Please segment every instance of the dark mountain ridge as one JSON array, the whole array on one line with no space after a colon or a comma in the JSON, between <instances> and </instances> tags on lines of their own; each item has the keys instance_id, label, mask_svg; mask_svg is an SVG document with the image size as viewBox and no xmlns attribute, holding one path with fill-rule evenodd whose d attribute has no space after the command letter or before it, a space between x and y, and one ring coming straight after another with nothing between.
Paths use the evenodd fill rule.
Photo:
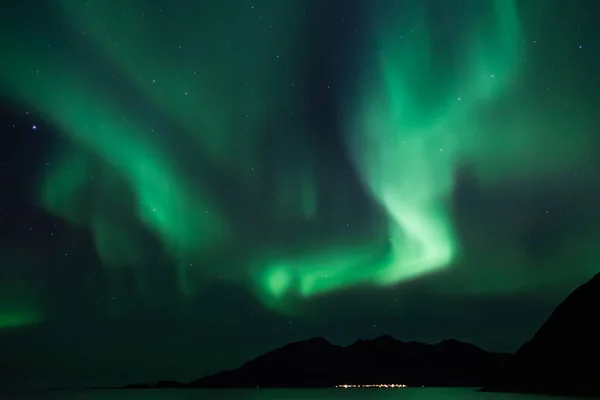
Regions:
<instances>
[{"instance_id":1,"label":"dark mountain ridge","mask_svg":"<svg viewBox=\"0 0 600 400\"><path fill-rule=\"evenodd\" d=\"M243 364L240 368L221 372L189 383L161 382L154 384L130 385L129 388L296 388L308 388L331 387L343 384L365 385L370 384L402 384L410 386L449 386L480 387L490 383L511 355L500 353L489 353L473 345L455 340L445 340L437 344L428 344L416 342L403 342L386 335L370 340L360 340L351 345L344 347L332 344L325 339L317 337L304 341L292 343L267 353Z\"/></svg>"},{"instance_id":2,"label":"dark mountain ridge","mask_svg":"<svg viewBox=\"0 0 600 400\"><path fill-rule=\"evenodd\" d=\"M399 341L387 335L370 340L360 340L349 346L336 346L319 337L286 345L245 363L239 368L221 372L189 383L163 382L126 386L132 388L303 388L332 387L337 385L402 384L409 386L439 386L484 387L483 391L532 393L571 396L589 396L600 397L600 323L600 272L586 283L575 289L557 308L531 339L513 355L487 352L473 345L455 340L445 340L437 344Z\"/></svg>"}]
</instances>

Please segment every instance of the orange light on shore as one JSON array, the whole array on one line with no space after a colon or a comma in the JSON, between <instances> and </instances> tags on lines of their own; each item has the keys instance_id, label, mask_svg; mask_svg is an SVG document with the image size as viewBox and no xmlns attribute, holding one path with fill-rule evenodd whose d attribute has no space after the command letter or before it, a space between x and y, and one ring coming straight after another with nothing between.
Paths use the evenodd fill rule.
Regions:
<instances>
[{"instance_id":1,"label":"orange light on shore","mask_svg":"<svg viewBox=\"0 0 600 400\"><path fill-rule=\"evenodd\" d=\"M336 388L406 388L407 386L408 385L402 384L364 384L360 385L350 384L344 384L340 385L337 385Z\"/></svg>"}]
</instances>

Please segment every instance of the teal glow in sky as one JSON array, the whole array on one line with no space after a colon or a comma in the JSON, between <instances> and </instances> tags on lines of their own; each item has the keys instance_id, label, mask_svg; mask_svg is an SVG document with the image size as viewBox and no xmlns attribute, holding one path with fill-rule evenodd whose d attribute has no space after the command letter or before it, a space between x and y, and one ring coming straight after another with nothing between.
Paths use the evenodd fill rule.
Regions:
<instances>
[{"instance_id":1,"label":"teal glow in sky","mask_svg":"<svg viewBox=\"0 0 600 400\"><path fill-rule=\"evenodd\" d=\"M260 341L251 333L243 340L230 333L210 352L225 347L226 340L248 341L235 357L310 333L338 335L342 340L383 330L427 338L452 335L494 346L499 332L482 319L462 331L440 331L444 323L401 329L391 321L428 306L440 321L451 320L468 299L478 298L481 304L519 297L537 311L514 331L530 332L547 307L598 270L594 245L600 237L599 213L592 207L599 198L596 151L599 145L597 55L591 50L598 44L585 3L568 8L559 2L502 0L470 1L382 0L378 2L240 0L155 2L55 0L31 7L16 4L0 17L2 53L11 55L0 71L0 87L5 101L19 113L2 133L25 155L5 161L20 189L11 190L15 207L33 207L46 221L3 205L10 222L0 252L12 261L2 268L0 330L51 326L58 331L84 329L79 315L113 327L135 313L141 326L162 325L152 343L166 343L182 328L207 335L243 330L251 316L261 315L286 332ZM57 346L54 334L46 334L41 348ZM132 369L143 350L129 351ZM83 345L72 353L95 358ZM13 226L25 226L23 237L12 232ZM170 367L180 375L202 373ZM252 310L238 315L239 303ZM515 346L507 339L497 347ZM184 344L175 353L187 353ZM114 348L127 348L122 340Z\"/></svg>"}]
</instances>

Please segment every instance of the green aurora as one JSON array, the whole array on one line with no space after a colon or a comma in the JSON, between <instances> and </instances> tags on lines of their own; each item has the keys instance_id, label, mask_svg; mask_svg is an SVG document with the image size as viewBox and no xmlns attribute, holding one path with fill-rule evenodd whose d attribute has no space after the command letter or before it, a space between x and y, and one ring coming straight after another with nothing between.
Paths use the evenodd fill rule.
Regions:
<instances>
[{"instance_id":1,"label":"green aurora","mask_svg":"<svg viewBox=\"0 0 600 400\"><path fill-rule=\"evenodd\" d=\"M59 5L66 19L86 35L76 40L97 48L152 106L176 124L176 132L156 132L127 99L119 98L102 86L111 78L105 70L90 71L83 54L35 54L26 46L11 47L14 57L1 81L12 97L36 109L73 140L73 147L58 155L43 178L38 197L47 210L92 232L98 254L106 268L140 268L142 246L114 209L129 190L136 202L132 210L135 221L157 236L177 267L181 292L192 295L195 284L190 278L190 268L204 268L201 275L211 275L213 266L194 267L206 252L236 240L228 215L203 182L197 183L171 149L172 142L180 140L225 175L233 177L247 195L256 197L263 175L253 172L272 115L284 112L286 105L303 101L303 89L294 87L295 59L302 48L296 37L304 22L297 16L302 2L270 3L268 9L280 22L278 28L247 26L250 35L235 34L246 23L245 11L231 12L235 1L201 4L175 11L179 24L160 41L140 2L130 1L118 3L123 16L135 15L134 22L114 17L114 7L106 7L102 1L76 2L64 0ZM416 2L407 22L401 8L376 10L375 46L363 50L365 91L354 107L340 107L340 114L346 117L349 148L364 186L385 210L388 233L366 243L323 246L300 255L283 251L248 254L248 270L229 272L227 279L244 283L253 281L261 298L276 308L297 296L309 296L363 283L390 285L453 265L460 244L448 206L456 170L462 159L475 160L478 175L488 184L527 169L530 174L576 167L587 144L584 136L554 141L550 152L569 146L574 156L536 162L521 151L543 145L544 138L526 100L508 116L505 126L518 119L520 127L508 131L492 118L482 120L481 111L519 95L515 89L523 64L523 41L520 17L514 1L494 0L480 10L486 17L465 27L464 39L454 44L461 54L440 54L424 2ZM277 177L275 196L291 199L281 210L273 209L269 218L282 221L315 218L317 188L313 178L315 163L307 153L299 175ZM81 194L91 190L101 197L85 213L80 212ZM174 49L172 43L177 37L193 38L197 56L189 63L190 38ZM215 47L214 40L227 40L232 31L238 44L229 48ZM312 129L289 125L274 135L285 135L291 129ZM196 20L196 15L210 15L211 24ZM239 85L243 79L253 82L248 90ZM7 321L33 321L29 318L11 318ZM400 20L414 26L407 32ZM501 146L495 136L504 135ZM252 49L240 53L238 46ZM437 60L448 55L446 63Z\"/></svg>"},{"instance_id":2,"label":"green aurora","mask_svg":"<svg viewBox=\"0 0 600 400\"><path fill-rule=\"evenodd\" d=\"M22 21L26 14L0 16L3 34L0 50L11 57L0 73L0 88L7 98L47 121L64 139L47 150L47 162L41 162L30 200L80 232L88 232L107 281L125 271L135 277L135 295L152 302L156 259L175 276L176 289L184 305L216 283L244 288L267 308L284 316L310 312L303 305L359 287L374 290L404 289L404 281L426 280L430 291L443 294L502 295L535 291L559 296L597 270L594 247L600 237L599 213L588 215L588 223L568 230L564 238L533 256L513 232L524 227L493 207L512 202L498 193L513 184L526 189L525 199L546 183L574 179L573 193L593 185L599 122L591 104L600 86L581 92L584 82L564 64L539 72L551 59L550 51L532 57L533 46L541 46L555 9L546 2L506 0L470 1L447 12L436 13L435 1L380 1L370 5L345 63L356 72L350 82L321 89L333 93L336 124L323 124L309 114L318 106L306 77L311 74L311 17L303 0L258 1L251 8L236 0L189 2L160 8L138 0L82 1L62 0L47 3L54 17L33 29ZM2 272L4 286L18 288L1 294L0 328L30 327L57 314L24 278ZM323 178L334 174L319 143L333 125L339 126L345 158L361 192L348 180ZM476 204L460 209L455 203L462 170L467 165L481 198L495 204L484 210ZM564 207L581 210L593 202L574 197ZM524 213L548 214L550 206L531 203ZM10 263L40 264L34 257L18 257ZM581 48L573 42L562 45L574 54ZM565 277L565 262L573 266Z\"/></svg>"}]
</instances>

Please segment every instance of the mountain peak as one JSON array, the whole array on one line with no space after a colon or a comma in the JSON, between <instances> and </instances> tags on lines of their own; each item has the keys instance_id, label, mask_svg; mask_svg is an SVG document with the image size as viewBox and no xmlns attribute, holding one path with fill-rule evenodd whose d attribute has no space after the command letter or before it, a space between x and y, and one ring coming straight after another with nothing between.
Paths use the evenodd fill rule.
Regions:
<instances>
[{"instance_id":1,"label":"mountain peak","mask_svg":"<svg viewBox=\"0 0 600 400\"><path fill-rule=\"evenodd\" d=\"M300 346L304 347L308 346L313 347L325 347L334 346L328 340L323 337L312 337L312 338L300 341L294 342L291 343L283 347L285 348L292 347L296 347Z\"/></svg>"},{"instance_id":2,"label":"mountain peak","mask_svg":"<svg viewBox=\"0 0 600 400\"><path fill-rule=\"evenodd\" d=\"M377 337L373 339L373 341L384 342L399 342L395 338L390 335L385 334Z\"/></svg>"},{"instance_id":3,"label":"mountain peak","mask_svg":"<svg viewBox=\"0 0 600 400\"><path fill-rule=\"evenodd\" d=\"M317 336L318 337L313 337L307 340L306 342L314 344L325 344L329 345L331 344L327 339L323 337Z\"/></svg>"}]
</instances>

